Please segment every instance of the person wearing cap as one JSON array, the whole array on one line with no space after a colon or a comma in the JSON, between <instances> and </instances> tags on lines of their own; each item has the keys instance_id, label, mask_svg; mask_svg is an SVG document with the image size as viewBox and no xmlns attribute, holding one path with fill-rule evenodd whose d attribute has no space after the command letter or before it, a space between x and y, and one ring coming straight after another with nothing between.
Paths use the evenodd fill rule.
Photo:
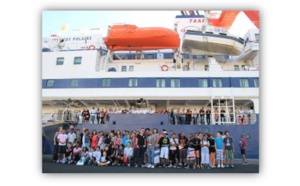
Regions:
<instances>
[{"instance_id":1,"label":"person wearing cap","mask_svg":"<svg viewBox=\"0 0 300 186\"><path fill-rule=\"evenodd\" d=\"M167 167L169 154L169 148L170 142L168 137L167 139L167 133L168 135L167 131L163 131L163 135L160 139L158 143L160 148L160 164L164 165L163 166L163 167ZM162 161L165 160L164 162Z\"/></svg>"}]
</instances>

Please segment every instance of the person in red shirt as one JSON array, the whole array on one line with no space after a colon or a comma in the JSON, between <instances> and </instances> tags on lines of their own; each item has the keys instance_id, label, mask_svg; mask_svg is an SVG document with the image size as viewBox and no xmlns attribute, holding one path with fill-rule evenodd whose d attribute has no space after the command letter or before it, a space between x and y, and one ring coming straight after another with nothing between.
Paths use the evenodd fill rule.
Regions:
<instances>
[{"instance_id":1,"label":"person in red shirt","mask_svg":"<svg viewBox=\"0 0 300 186\"><path fill-rule=\"evenodd\" d=\"M98 143L98 136L96 130L94 130L92 131L91 142L91 146L92 148L96 148Z\"/></svg>"},{"instance_id":2,"label":"person in red shirt","mask_svg":"<svg viewBox=\"0 0 300 186\"><path fill-rule=\"evenodd\" d=\"M241 135L241 138L239 144L242 156L242 163L243 165L247 165L248 163L246 161L246 151L247 143L243 135Z\"/></svg>"}]
</instances>

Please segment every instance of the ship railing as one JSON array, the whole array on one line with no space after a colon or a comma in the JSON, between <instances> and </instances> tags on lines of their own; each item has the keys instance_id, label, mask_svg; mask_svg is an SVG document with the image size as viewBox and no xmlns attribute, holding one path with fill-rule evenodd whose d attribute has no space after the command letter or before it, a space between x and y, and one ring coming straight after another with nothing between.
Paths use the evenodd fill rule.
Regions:
<instances>
[{"instance_id":1,"label":"ship railing","mask_svg":"<svg viewBox=\"0 0 300 186\"><path fill-rule=\"evenodd\" d=\"M57 120L56 119L57 115L54 113L42 113L42 122L43 126L45 124L51 123L55 123Z\"/></svg>"},{"instance_id":2,"label":"ship railing","mask_svg":"<svg viewBox=\"0 0 300 186\"><path fill-rule=\"evenodd\" d=\"M255 124L256 122L256 116L257 115L253 114L249 116L245 113L243 117L240 117L237 113L235 117L234 118L232 114L224 114L224 117L220 117L216 118L211 115L209 116L205 115L201 116L197 113L189 114L185 114L179 113L181 114L169 115L169 123L175 125L236 125Z\"/></svg>"}]
</instances>

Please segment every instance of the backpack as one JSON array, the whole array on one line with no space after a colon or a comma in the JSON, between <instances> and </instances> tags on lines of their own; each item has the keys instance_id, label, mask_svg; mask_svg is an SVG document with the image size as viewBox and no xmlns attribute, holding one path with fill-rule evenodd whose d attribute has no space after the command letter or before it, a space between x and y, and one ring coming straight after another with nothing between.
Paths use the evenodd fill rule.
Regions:
<instances>
[{"instance_id":1,"label":"backpack","mask_svg":"<svg viewBox=\"0 0 300 186\"><path fill-rule=\"evenodd\" d=\"M244 146L242 141L239 141L238 144L241 149L243 146Z\"/></svg>"}]
</instances>

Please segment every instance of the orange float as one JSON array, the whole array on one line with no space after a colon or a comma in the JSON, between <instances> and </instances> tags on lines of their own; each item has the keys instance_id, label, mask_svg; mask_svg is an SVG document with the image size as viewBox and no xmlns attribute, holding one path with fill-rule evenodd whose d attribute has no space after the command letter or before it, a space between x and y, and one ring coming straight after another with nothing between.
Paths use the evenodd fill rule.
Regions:
<instances>
[{"instance_id":1,"label":"orange float","mask_svg":"<svg viewBox=\"0 0 300 186\"><path fill-rule=\"evenodd\" d=\"M169 69L170 68L166 65L162 65L161 68L162 71L168 71Z\"/></svg>"},{"instance_id":2,"label":"orange float","mask_svg":"<svg viewBox=\"0 0 300 186\"><path fill-rule=\"evenodd\" d=\"M93 45L91 45L87 48L90 50L95 50L95 46Z\"/></svg>"},{"instance_id":3,"label":"orange float","mask_svg":"<svg viewBox=\"0 0 300 186\"><path fill-rule=\"evenodd\" d=\"M108 49L114 51L133 51L148 50L171 49L176 49L179 47L180 43L179 35L173 30L161 27L151 27L139 28L134 25L115 25L111 27L108 36L104 40L105 43Z\"/></svg>"}]
</instances>

